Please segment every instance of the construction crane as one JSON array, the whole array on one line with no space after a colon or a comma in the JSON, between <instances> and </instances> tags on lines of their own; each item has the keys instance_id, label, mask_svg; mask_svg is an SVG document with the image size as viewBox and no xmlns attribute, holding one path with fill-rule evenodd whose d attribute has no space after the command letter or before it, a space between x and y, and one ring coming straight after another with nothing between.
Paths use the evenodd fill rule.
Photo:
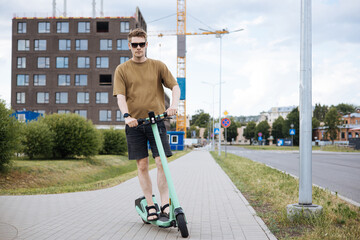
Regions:
<instances>
[{"instance_id":1,"label":"construction crane","mask_svg":"<svg viewBox=\"0 0 360 240\"><path fill-rule=\"evenodd\" d=\"M218 37L220 37L224 34L229 34L230 32L226 29L212 31L208 30L200 29L204 32L196 33L186 33L186 0L177 0L177 29L176 33L160 33L156 36L160 37L173 35L177 35L177 81L181 90L181 94L180 99L178 111L176 118L176 131L183 131L185 134L185 139L186 137L186 83L186 35L209 35L214 34ZM240 29L232 32L240 31L244 29Z\"/></svg>"}]
</instances>

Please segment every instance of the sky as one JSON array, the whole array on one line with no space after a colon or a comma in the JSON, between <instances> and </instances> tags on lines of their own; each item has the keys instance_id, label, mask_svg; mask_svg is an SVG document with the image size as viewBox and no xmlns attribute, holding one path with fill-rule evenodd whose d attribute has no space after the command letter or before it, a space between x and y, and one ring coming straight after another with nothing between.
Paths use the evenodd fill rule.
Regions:
<instances>
[{"instance_id":1,"label":"sky","mask_svg":"<svg viewBox=\"0 0 360 240\"><path fill-rule=\"evenodd\" d=\"M191 115L202 109L211 115L219 116L219 103L221 103L221 115L225 110L232 116L249 115L257 115L274 107L299 106L300 62L300 0L197 0L187 1L186 8L187 16L186 29L188 33L201 32L199 28L213 30L227 29L231 31L241 29L245 30L224 35L222 39L221 90L221 101L219 95L220 71L220 39L214 35L202 36L188 36L186 41L186 112ZM347 103L360 106L360 0L317 0L312 2L312 104L336 105L340 103ZM148 25L149 45L147 56L164 62L176 78L177 58L177 49L176 36L156 37L158 33L176 32L176 0L133 0L129 1L117 0L104 0L104 16L133 16L138 5ZM52 15L52 0L0 0L0 66L1 80L0 97L10 106L11 88L11 38L12 20L13 16L26 17L44 17ZM67 16L92 16L92 0L67 0ZM63 0L57 0L57 17L63 14ZM100 16L100 0L97 0L97 15Z\"/></svg>"}]
</instances>

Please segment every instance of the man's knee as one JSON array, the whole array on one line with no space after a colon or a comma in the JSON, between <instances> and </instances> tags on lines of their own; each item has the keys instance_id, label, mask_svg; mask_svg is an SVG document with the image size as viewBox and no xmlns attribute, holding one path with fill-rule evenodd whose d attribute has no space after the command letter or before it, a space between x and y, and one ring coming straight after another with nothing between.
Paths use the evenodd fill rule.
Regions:
<instances>
[{"instance_id":1,"label":"man's knee","mask_svg":"<svg viewBox=\"0 0 360 240\"><path fill-rule=\"evenodd\" d=\"M139 171L148 171L148 165L149 167L148 159L147 157L142 159L137 160L137 166Z\"/></svg>"}]
</instances>

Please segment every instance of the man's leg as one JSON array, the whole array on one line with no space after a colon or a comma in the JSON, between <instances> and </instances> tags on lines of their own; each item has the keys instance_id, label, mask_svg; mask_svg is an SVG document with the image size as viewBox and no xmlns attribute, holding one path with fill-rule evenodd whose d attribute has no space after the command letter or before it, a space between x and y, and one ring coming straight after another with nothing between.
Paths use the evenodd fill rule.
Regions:
<instances>
[{"instance_id":1,"label":"man's leg","mask_svg":"<svg viewBox=\"0 0 360 240\"><path fill-rule=\"evenodd\" d=\"M161 202L161 206L165 206L164 205L169 203L169 194L167 181L165 175L161 161L160 157L155 157L155 161L157 166L157 181L158 187L160 194ZM166 208L164 211L165 213L169 213L169 208Z\"/></svg>"},{"instance_id":2,"label":"man's leg","mask_svg":"<svg viewBox=\"0 0 360 240\"><path fill-rule=\"evenodd\" d=\"M138 176L140 184L141 187L147 202L148 206L153 206L154 204L152 197L152 184L151 179L149 175L149 164L148 157L140 159L138 161L137 159ZM150 208L149 213L156 213L155 209L151 209ZM156 219L156 216L150 216L148 219L150 220L155 219Z\"/></svg>"}]
</instances>

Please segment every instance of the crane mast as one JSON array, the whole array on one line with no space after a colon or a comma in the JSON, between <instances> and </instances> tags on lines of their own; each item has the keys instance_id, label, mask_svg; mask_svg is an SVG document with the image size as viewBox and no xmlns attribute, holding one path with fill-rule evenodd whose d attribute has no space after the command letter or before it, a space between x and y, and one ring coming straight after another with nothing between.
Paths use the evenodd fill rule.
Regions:
<instances>
[{"instance_id":1,"label":"crane mast","mask_svg":"<svg viewBox=\"0 0 360 240\"><path fill-rule=\"evenodd\" d=\"M177 81L180 87L181 93L178 111L176 119L177 120L176 125L176 131L184 131L186 138L186 0L177 0Z\"/></svg>"}]
</instances>

